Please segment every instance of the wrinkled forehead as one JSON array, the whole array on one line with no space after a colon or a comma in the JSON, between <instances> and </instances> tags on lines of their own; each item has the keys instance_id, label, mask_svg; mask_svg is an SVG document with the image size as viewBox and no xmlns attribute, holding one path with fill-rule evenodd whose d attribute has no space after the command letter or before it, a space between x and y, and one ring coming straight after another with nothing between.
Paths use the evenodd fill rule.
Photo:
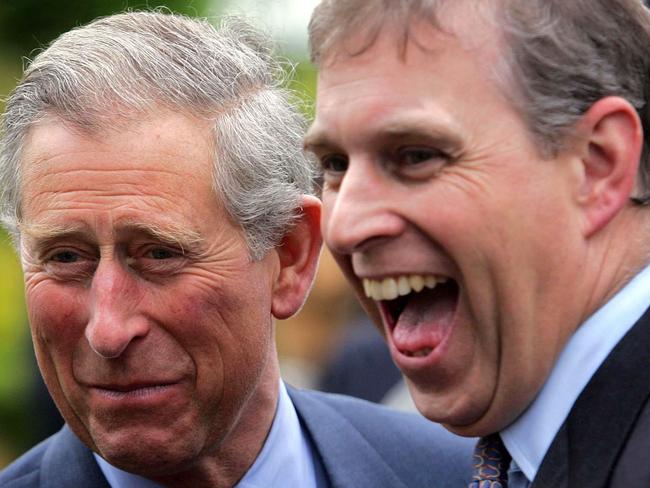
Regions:
<instances>
[{"instance_id":1,"label":"wrinkled forehead","mask_svg":"<svg viewBox=\"0 0 650 488\"><path fill-rule=\"evenodd\" d=\"M181 198L190 205L191 201L212 206L216 201L212 186L212 145L210 128L180 114L160 113L154 117L135 122L127 127L109 128L89 135L60 120L52 119L35 125L31 130L21 158L20 192L22 197L20 216L23 221L37 208L53 206L88 204L93 201L93 207L122 205L133 206L146 200L153 205L164 197Z\"/></svg>"},{"instance_id":2,"label":"wrinkled forehead","mask_svg":"<svg viewBox=\"0 0 650 488\"><path fill-rule=\"evenodd\" d=\"M33 124L27 132L20 156L20 170L23 182L26 176L33 172L43 160L51 158L59 153L74 153L89 149L120 153L135 152L145 150L156 150L168 154L186 154L195 156L187 159L188 171L201 172L206 176L210 175L213 149L212 122L181 111L174 111L162 108L155 111L119 113L96 117L91 120L72 120L56 113L51 112ZM130 164L136 169L138 163L133 160Z\"/></svg>"}]
</instances>

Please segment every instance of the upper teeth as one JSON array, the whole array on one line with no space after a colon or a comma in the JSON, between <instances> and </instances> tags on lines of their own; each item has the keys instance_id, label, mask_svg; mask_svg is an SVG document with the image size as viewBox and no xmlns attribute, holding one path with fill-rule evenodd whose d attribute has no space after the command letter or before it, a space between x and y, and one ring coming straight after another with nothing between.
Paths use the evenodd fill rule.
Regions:
<instances>
[{"instance_id":1,"label":"upper teeth","mask_svg":"<svg viewBox=\"0 0 650 488\"><path fill-rule=\"evenodd\" d=\"M411 275L407 276L403 275L398 277L391 277L381 280L367 279L363 279L363 287L366 296L376 301L385 300L392 300L400 296L407 295L413 291L418 292L425 288L433 289L439 283L444 283L447 279L446 277L430 275Z\"/></svg>"}]
</instances>

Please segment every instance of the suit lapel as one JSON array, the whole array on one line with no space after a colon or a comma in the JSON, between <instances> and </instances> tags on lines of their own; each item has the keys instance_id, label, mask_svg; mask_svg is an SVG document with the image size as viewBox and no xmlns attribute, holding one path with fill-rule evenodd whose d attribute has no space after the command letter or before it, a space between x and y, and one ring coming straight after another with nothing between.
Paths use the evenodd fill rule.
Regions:
<instances>
[{"instance_id":1,"label":"suit lapel","mask_svg":"<svg viewBox=\"0 0 650 488\"><path fill-rule=\"evenodd\" d=\"M592 488L605 487L620 454L644 405L650 396L650 369L647 364L650 353L650 312L646 311L644 315L623 338L610 354L581 393L545 457L532 488L588 486Z\"/></svg>"},{"instance_id":2,"label":"suit lapel","mask_svg":"<svg viewBox=\"0 0 650 488\"><path fill-rule=\"evenodd\" d=\"M65 426L53 439L42 460L41 479L41 488L77 487L92 488L110 488L91 452L73 433Z\"/></svg>"},{"instance_id":3,"label":"suit lapel","mask_svg":"<svg viewBox=\"0 0 650 488\"><path fill-rule=\"evenodd\" d=\"M367 442L354 425L330 406L313 396L289 388L289 393L303 425L309 434L325 469L331 488L357 488L362 487L385 488L407 488L372 446Z\"/></svg>"}]
</instances>

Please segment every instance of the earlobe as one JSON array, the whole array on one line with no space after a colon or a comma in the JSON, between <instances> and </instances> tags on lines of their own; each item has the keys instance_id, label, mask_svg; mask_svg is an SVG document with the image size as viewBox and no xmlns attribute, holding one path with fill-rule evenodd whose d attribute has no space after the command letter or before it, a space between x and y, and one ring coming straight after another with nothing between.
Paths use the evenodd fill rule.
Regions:
<instances>
[{"instance_id":1,"label":"earlobe","mask_svg":"<svg viewBox=\"0 0 650 488\"><path fill-rule=\"evenodd\" d=\"M581 164L582 179L577 200L583 210L585 218L584 235L588 237L596 233L610 222L628 202L635 183L643 139L641 122L634 108L625 100L619 97L607 97L598 101L585 113L579 125L580 140L583 145Z\"/></svg>"},{"instance_id":2,"label":"earlobe","mask_svg":"<svg viewBox=\"0 0 650 488\"><path fill-rule=\"evenodd\" d=\"M298 220L284 238L277 250L280 262L280 270L273 289L272 312L277 319L285 319L295 314L302 306L312 285L316 271L322 243L320 228L321 203L317 198L310 196L304 196L301 205L302 212Z\"/></svg>"}]
</instances>

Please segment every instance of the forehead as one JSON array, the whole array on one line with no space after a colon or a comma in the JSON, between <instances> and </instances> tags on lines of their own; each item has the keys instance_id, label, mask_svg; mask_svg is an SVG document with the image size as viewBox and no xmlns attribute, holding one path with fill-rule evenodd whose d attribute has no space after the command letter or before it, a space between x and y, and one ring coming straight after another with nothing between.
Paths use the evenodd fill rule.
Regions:
<instances>
[{"instance_id":1,"label":"forehead","mask_svg":"<svg viewBox=\"0 0 650 488\"><path fill-rule=\"evenodd\" d=\"M209 125L177 114L161 114L139 121L96 132L90 135L76 131L59 120L50 119L34 127L30 133L22 159L22 216L26 224L85 227L104 227L119 222L140 222L139 227L146 227L146 222L168 220L170 225L186 216L217 209L211 185L212 148Z\"/></svg>"},{"instance_id":2,"label":"forehead","mask_svg":"<svg viewBox=\"0 0 650 488\"><path fill-rule=\"evenodd\" d=\"M357 55L340 54L324 63L319 72L315 121L306 139L306 145L331 137L331 132L339 130L338 123L345 122L355 129L355 133L372 133L380 127L392 132L395 128L426 125L431 122L449 128L460 127L466 118L471 119L472 110L503 110L508 102L497 86L495 74L502 61L499 35L487 16L477 10L466 16L460 15L464 9L457 7L448 11L442 18L449 20L441 31L426 21L416 22L410 28L409 37L404 50L400 50L399 41L402 30L384 26L374 43Z\"/></svg>"},{"instance_id":3,"label":"forehead","mask_svg":"<svg viewBox=\"0 0 650 488\"><path fill-rule=\"evenodd\" d=\"M72 123L55 116L46 117L42 122L36 124L29 132L22 157L22 171L26 174L38 169L42 162L59 156L85 152L89 154L96 153L114 154L136 152L167 154L172 155L188 154L187 163L188 169L209 171L209 167L201 168L211 148L210 127L209 121L189 117L179 113L162 111L158 113L144 114L138 118L135 114L132 120L120 119L113 121L103 121L100 128L90 131L82 130ZM152 162L145 159L138 161L123 162L122 166L132 168L145 167ZM109 158L104 163L110 170L110 165L121 166L120 158Z\"/></svg>"}]
</instances>

